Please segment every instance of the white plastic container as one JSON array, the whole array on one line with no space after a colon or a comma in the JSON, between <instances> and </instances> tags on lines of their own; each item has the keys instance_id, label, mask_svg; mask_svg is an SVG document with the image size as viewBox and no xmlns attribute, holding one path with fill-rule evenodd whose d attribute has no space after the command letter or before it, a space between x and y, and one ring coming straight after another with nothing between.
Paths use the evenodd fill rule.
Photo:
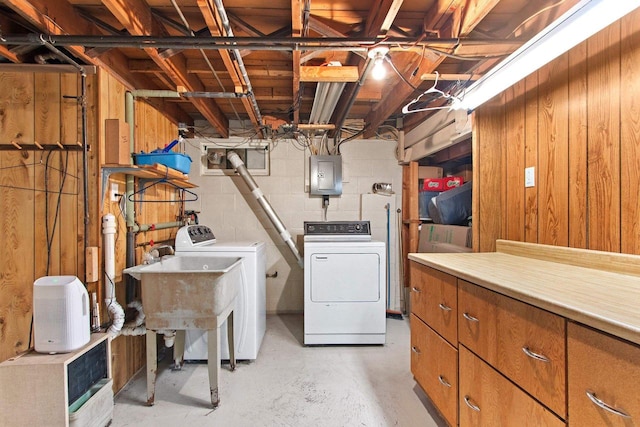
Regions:
<instances>
[{"instance_id":1,"label":"white plastic container","mask_svg":"<svg viewBox=\"0 0 640 427\"><path fill-rule=\"evenodd\" d=\"M34 331L34 337L35 351L43 353L64 353L76 350L88 343L90 338L90 324L89 299L87 291L83 283L75 276L46 276L35 280L34 285L33 299Z\"/></svg>"}]
</instances>

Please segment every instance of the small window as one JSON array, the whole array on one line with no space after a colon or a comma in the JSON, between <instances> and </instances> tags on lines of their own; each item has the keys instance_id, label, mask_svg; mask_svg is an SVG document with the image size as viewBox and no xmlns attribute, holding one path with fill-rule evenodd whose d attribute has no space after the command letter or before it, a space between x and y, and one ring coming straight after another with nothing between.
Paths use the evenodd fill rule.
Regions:
<instances>
[{"instance_id":1,"label":"small window","mask_svg":"<svg viewBox=\"0 0 640 427\"><path fill-rule=\"evenodd\" d=\"M228 158L228 152L232 151L236 152L252 175L270 175L269 160L269 143L264 141L250 141L240 138L220 139L208 138L194 140L200 143L201 151L200 167L201 175L232 175L236 173Z\"/></svg>"}]
</instances>

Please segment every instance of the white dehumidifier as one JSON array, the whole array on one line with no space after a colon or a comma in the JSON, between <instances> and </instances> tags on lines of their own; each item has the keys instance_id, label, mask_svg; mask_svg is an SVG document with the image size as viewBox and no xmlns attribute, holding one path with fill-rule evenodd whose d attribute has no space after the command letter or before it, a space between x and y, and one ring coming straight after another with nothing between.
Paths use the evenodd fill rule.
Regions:
<instances>
[{"instance_id":1,"label":"white dehumidifier","mask_svg":"<svg viewBox=\"0 0 640 427\"><path fill-rule=\"evenodd\" d=\"M35 351L43 353L62 353L71 352L80 348L90 341L90 318L88 293L83 283L75 276L46 276L38 279L34 282L33 297L33 313L34 319L33 324Z\"/></svg>"}]
</instances>

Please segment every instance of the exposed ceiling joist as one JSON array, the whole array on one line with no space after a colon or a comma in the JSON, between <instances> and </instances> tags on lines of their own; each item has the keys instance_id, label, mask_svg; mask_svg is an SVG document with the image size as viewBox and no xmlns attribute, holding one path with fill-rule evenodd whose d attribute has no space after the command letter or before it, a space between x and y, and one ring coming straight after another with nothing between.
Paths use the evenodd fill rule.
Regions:
<instances>
[{"instance_id":1,"label":"exposed ceiling joist","mask_svg":"<svg viewBox=\"0 0 640 427\"><path fill-rule=\"evenodd\" d=\"M394 20L403 2L402 0L395 0L391 1L385 1L372 9L367 19L367 23L365 36L369 37L373 37L386 33ZM361 87L360 83L350 83L345 88L338 102L338 107L331 118L331 122L336 124L338 132L346 119L350 109L356 99ZM359 67L361 79L365 69L365 65L369 59L366 60L352 53L348 56L347 65L355 65ZM378 22L377 27L369 24L371 22Z\"/></svg>"},{"instance_id":2,"label":"exposed ceiling joist","mask_svg":"<svg viewBox=\"0 0 640 427\"><path fill-rule=\"evenodd\" d=\"M300 68L300 82L355 82L359 79L358 68L354 66L305 66Z\"/></svg>"},{"instance_id":3,"label":"exposed ceiling joist","mask_svg":"<svg viewBox=\"0 0 640 427\"><path fill-rule=\"evenodd\" d=\"M407 98L414 92L414 88L419 86L421 75L435 71L439 64L443 62L446 57L442 55L435 61L424 60L419 62L416 70L403 74L412 87L403 81L399 81L392 89L388 91L386 96L380 104L370 111L365 120L367 124L367 129L364 134L365 138L373 137L376 133L377 129L385 120L406 103ZM473 1L463 0L438 0L441 7L436 10L443 10L449 20L435 19L431 21L446 26L458 26L461 30L458 36L462 37L467 36L476 25L498 4L500 0L477 0ZM454 25L453 19L460 15L462 19L459 25ZM452 9L464 8L461 14L456 14Z\"/></svg>"},{"instance_id":4,"label":"exposed ceiling joist","mask_svg":"<svg viewBox=\"0 0 640 427\"><path fill-rule=\"evenodd\" d=\"M293 71L292 92L293 90L292 103L292 111L293 115L292 122L297 125L300 121L300 106L301 102L300 91L300 78L301 52L296 49L293 53L292 69ZM302 37L302 32L303 26L301 0L291 0L291 12L292 34L292 38L298 38Z\"/></svg>"},{"instance_id":5,"label":"exposed ceiling joist","mask_svg":"<svg viewBox=\"0 0 640 427\"><path fill-rule=\"evenodd\" d=\"M44 33L55 35L73 34L96 35L102 35L100 28L94 23L87 20L77 14L75 8L65 0L3 0L5 4L33 25ZM78 46L73 46L68 49L75 55L89 63L100 67L108 72L129 90L140 88L158 89L146 76L132 74L128 68L128 59L119 49L111 49L96 56L91 56L87 54L84 47ZM176 122L178 117L185 119L189 116L181 109L175 110L172 106L171 110L158 109L162 114ZM190 117L187 124L193 121Z\"/></svg>"},{"instance_id":6,"label":"exposed ceiling joist","mask_svg":"<svg viewBox=\"0 0 640 427\"><path fill-rule=\"evenodd\" d=\"M103 0L103 3L110 11L132 35L161 35L165 32L161 24L152 14L150 9L143 0ZM189 73L186 68L186 60L182 53L167 59L162 58L156 48L146 48L145 51L160 68L169 76L175 87L184 86L189 92L197 92L206 91L205 87L197 76ZM228 137L228 120L213 100L204 98L191 98L191 102L200 112L216 129L224 137ZM129 16L135 10L136 17Z\"/></svg>"},{"instance_id":7,"label":"exposed ceiling joist","mask_svg":"<svg viewBox=\"0 0 640 427\"><path fill-rule=\"evenodd\" d=\"M212 0L197 0L197 3L212 36L228 36L224 27L220 14ZM218 52L222 59L223 63L233 82L234 86L234 92L239 93L243 93L247 92L249 86L238 67L238 63L232 60L230 51L223 50ZM260 121L250 99L243 97L242 103L251 121L257 129L259 129Z\"/></svg>"}]
</instances>

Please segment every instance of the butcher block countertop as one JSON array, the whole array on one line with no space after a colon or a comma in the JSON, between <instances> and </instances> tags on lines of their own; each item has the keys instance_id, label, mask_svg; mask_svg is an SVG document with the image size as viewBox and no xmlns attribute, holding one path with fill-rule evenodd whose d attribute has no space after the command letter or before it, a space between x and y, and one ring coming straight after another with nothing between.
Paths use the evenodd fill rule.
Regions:
<instances>
[{"instance_id":1,"label":"butcher block countertop","mask_svg":"<svg viewBox=\"0 0 640 427\"><path fill-rule=\"evenodd\" d=\"M496 252L484 253L410 253L409 259L455 276L464 280L611 334L640 345L640 256L501 240L496 241Z\"/></svg>"}]
</instances>

